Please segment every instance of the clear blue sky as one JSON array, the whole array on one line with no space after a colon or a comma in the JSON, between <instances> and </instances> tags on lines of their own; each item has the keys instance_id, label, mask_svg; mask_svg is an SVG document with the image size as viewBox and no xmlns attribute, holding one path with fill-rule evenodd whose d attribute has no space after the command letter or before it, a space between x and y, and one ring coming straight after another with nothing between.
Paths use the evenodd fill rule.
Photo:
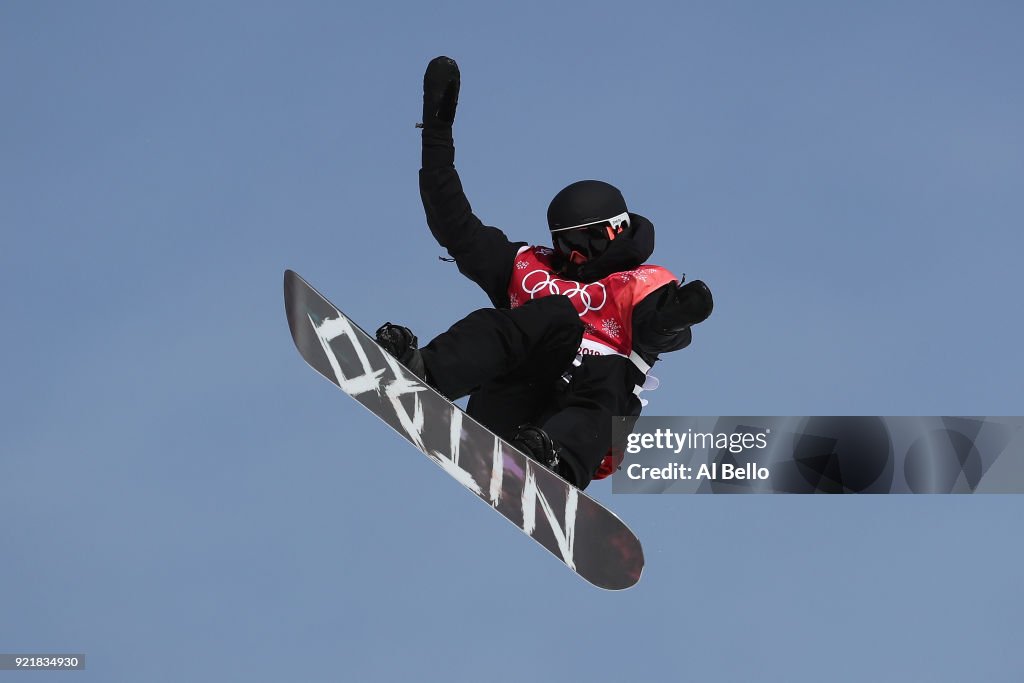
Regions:
<instances>
[{"instance_id":1,"label":"clear blue sky","mask_svg":"<svg viewBox=\"0 0 1024 683\"><path fill-rule=\"evenodd\" d=\"M549 197L570 181L593 177L614 182L659 231L654 261L712 285L717 308L688 349L664 360L648 413L667 415L1024 415L1020 265L1024 241L1023 6L1012 2L722 3L385 3L281 2L69 3L20 1L0 6L0 318L4 337L0 366L0 651L84 651L90 663L75 681L571 680L820 681L1021 681L1023 497L770 497L612 496L607 482L591 488L643 538L649 563L642 583L621 595L600 592L579 581L302 363L287 334L281 291L282 271L293 267L365 326L401 320L426 339L487 300L438 255L423 219L416 181L422 69L431 57L448 53L462 66L463 88L456 130L458 165L476 212L514 237L542 243Z\"/></svg>"}]
</instances>

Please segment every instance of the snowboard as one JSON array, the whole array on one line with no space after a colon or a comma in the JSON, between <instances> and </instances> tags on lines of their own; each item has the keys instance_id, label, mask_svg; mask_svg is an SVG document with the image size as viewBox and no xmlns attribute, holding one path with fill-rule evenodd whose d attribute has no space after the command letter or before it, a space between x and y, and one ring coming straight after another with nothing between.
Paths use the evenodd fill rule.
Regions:
<instances>
[{"instance_id":1,"label":"snowboard","mask_svg":"<svg viewBox=\"0 0 1024 683\"><path fill-rule=\"evenodd\" d=\"M377 344L375 340L299 276L289 269L284 279L286 311L292 338L303 359L315 370L371 411L455 479L586 581L603 589L620 590L633 586L641 576L644 560L640 541L617 516L568 482L507 443L420 379Z\"/></svg>"}]
</instances>

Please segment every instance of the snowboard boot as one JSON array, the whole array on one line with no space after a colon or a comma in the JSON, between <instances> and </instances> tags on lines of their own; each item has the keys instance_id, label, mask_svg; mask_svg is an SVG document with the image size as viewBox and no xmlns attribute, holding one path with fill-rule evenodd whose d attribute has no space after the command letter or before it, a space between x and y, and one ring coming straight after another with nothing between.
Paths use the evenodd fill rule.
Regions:
<instances>
[{"instance_id":1,"label":"snowboard boot","mask_svg":"<svg viewBox=\"0 0 1024 683\"><path fill-rule=\"evenodd\" d=\"M381 347L422 380L426 382L426 371L424 362L418 347L418 340L409 328L387 322L376 331L376 340Z\"/></svg>"},{"instance_id":2,"label":"snowboard boot","mask_svg":"<svg viewBox=\"0 0 1024 683\"><path fill-rule=\"evenodd\" d=\"M530 425L523 425L518 428L510 443L534 460L540 463L571 483L575 485L574 477L568 464L560 456L560 448L545 431L538 427Z\"/></svg>"}]
</instances>

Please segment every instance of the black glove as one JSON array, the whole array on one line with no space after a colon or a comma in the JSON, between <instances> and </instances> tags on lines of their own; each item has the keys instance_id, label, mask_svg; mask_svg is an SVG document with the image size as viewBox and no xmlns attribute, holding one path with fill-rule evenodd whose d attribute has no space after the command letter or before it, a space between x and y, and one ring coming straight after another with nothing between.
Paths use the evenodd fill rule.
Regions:
<instances>
[{"instance_id":1,"label":"black glove","mask_svg":"<svg viewBox=\"0 0 1024 683\"><path fill-rule=\"evenodd\" d=\"M658 312L664 331L680 331L706 320L710 315L713 309L713 299L710 289L702 280L695 280L679 287L673 300Z\"/></svg>"},{"instance_id":2,"label":"black glove","mask_svg":"<svg viewBox=\"0 0 1024 683\"><path fill-rule=\"evenodd\" d=\"M460 86L460 73L457 63L449 57L442 56L434 58L428 65L424 77L423 114L422 127L429 128L451 127L454 122Z\"/></svg>"}]
</instances>

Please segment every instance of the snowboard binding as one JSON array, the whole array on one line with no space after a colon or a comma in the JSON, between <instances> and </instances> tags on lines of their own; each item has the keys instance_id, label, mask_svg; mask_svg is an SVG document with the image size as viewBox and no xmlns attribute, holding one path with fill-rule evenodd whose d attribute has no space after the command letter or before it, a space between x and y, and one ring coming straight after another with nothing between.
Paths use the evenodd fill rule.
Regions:
<instances>
[{"instance_id":1,"label":"snowboard binding","mask_svg":"<svg viewBox=\"0 0 1024 683\"><path fill-rule=\"evenodd\" d=\"M387 322L376 331L376 342L388 353L394 357L421 380L426 381L426 371L424 361L418 347L418 339L409 328Z\"/></svg>"},{"instance_id":2,"label":"snowboard binding","mask_svg":"<svg viewBox=\"0 0 1024 683\"><path fill-rule=\"evenodd\" d=\"M560 456L560 448L543 429L530 425L522 425L518 429L510 442L522 451L532 459L543 465L568 481L574 484L574 478L568 465Z\"/></svg>"}]
</instances>

